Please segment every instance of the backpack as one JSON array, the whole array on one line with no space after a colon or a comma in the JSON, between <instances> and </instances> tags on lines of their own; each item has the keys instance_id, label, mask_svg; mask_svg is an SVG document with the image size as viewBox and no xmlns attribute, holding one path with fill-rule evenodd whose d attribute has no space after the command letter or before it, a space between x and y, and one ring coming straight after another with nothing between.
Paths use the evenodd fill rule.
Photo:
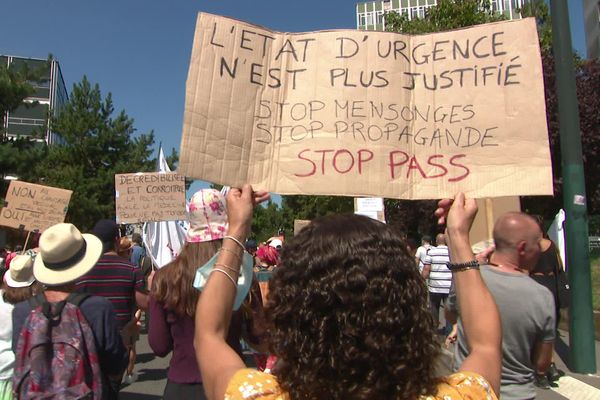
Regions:
<instances>
[{"instance_id":1,"label":"backpack","mask_svg":"<svg viewBox=\"0 0 600 400\"><path fill-rule=\"evenodd\" d=\"M17 348L13 381L13 388L16 399L47 399L102 399L102 377L93 334L79 306L89 295L80 293L71 293L66 300L56 303L49 303L42 292L29 300L32 311L25 321Z\"/></svg>"}]
</instances>

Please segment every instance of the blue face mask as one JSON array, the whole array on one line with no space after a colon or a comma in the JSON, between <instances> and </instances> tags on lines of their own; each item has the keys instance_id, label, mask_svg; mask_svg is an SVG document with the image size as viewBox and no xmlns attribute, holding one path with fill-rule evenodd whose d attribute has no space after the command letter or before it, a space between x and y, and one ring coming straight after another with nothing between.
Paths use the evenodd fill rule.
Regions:
<instances>
[{"instance_id":1,"label":"blue face mask","mask_svg":"<svg viewBox=\"0 0 600 400\"><path fill-rule=\"evenodd\" d=\"M238 278L237 285L236 296L234 301L233 310L238 310L244 300L248 294L252 283L253 275L253 257L245 251L242 258L242 264L240 274ZM210 274L217 260L219 253L216 253L207 263L197 269L193 283L193 287L200 291L204 289Z\"/></svg>"}]
</instances>

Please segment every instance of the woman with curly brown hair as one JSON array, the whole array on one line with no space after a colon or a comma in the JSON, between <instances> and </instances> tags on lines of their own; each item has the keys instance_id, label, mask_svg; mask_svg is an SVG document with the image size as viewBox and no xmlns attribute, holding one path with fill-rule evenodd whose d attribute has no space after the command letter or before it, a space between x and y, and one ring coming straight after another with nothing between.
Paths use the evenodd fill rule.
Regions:
<instances>
[{"instance_id":1,"label":"woman with curly brown hair","mask_svg":"<svg viewBox=\"0 0 600 400\"><path fill-rule=\"evenodd\" d=\"M437 212L441 222L448 218L447 230L453 274L470 341L471 354L458 373L440 379L434 376L434 364L439 348L427 304L427 290L403 241L386 225L362 216L334 216L317 219L286 244L281 255L281 267L273 276L267 311L271 326L270 346L279 361L271 375L248 369L224 341L234 295L237 263L235 253L244 251L241 245L249 230L253 206L266 195L254 192L247 184L242 190L232 190L227 198L230 221L228 239L222 244L229 251L221 253L217 262L228 268L211 275L197 306L196 321L203 320L196 326L195 345L208 399L445 399L494 399L499 386L501 329L497 309L482 280L468 240L468 233L477 209L474 201L466 201L461 194L453 201L442 201Z\"/></svg>"}]
</instances>

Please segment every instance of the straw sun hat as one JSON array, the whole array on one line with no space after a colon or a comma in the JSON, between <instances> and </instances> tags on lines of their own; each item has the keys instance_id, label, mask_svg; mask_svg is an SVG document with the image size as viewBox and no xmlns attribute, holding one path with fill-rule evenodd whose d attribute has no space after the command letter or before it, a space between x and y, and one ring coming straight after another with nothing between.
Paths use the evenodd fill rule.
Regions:
<instances>
[{"instance_id":1,"label":"straw sun hat","mask_svg":"<svg viewBox=\"0 0 600 400\"><path fill-rule=\"evenodd\" d=\"M21 288L31 286L35 280L33 273L33 258L29 255L18 255L11 260L10 269L6 272L5 277L6 284L10 287L17 288Z\"/></svg>"},{"instance_id":2,"label":"straw sun hat","mask_svg":"<svg viewBox=\"0 0 600 400\"><path fill-rule=\"evenodd\" d=\"M50 286L56 286L71 283L91 270L101 256L103 249L102 243L96 236L89 234L82 234L73 224L61 223L53 226L44 231L39 240L39 252L35 259L34 266L34 276L40 283Z\"/></svg>"}]
</instances>

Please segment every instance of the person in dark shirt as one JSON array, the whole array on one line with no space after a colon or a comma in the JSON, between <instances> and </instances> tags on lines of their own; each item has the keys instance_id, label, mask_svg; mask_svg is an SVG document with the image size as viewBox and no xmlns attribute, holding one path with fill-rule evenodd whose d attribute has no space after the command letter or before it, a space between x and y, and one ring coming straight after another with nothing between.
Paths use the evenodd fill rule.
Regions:
<instances>
[{"instance_id":1,"label":"person in dark shirt","mask_svg":"<svg viewBox=\"0 0 600 400\"><path fill-rule=\"evenodd\" d=\"M117 251L120 239L118 225L112 220L99 220L91 232L102 241L103 254L92 269L76 281L77 291L92 294L103 297L111 302L114 310L118 327L121 333L124 344L129 348L134 345L137 320L134 315L137 309L147 309L148 299L145 281L141 271L126 259L118 255ZM132 374L127 374L126 381L130 383L134 381L136 376Z\"/></svg>"},{"instance_id":2,"label":"person in dark shirt","mask_svg":"<svg viewBox=\"0 0 600 400\"><path fill-rule=\"evenodd\" d=\"M560 319L560 309L567 305L561 304L558 291L559 285L559 274L565 273L559 251L555 244L542 229L545 237L540 241L541 253L540 257L535 267L530 273L530 277L538 283L546 288L551 292L554 299L555 328L556 334L556 338L560 337L558 330ZM547 389L551 387L551 383L559 380L565 373L557 368L553 360L546 374L537 374L535 384L539 387ZM539 226L543 228L543 220L538 219Z\"/></svg>"},{"instance_id":3,"label":"person in dark shirt","mask_svg":"<svg viewBox=\"0 0 600 400\"><path fill-rule=\"evenodd\" d=\"M132 251L130 255L130 261L135 267L141 268L143 259L146 255L146 251L143 246L142 241L142 236L138 233L133 233L132 236L133 246Z\"/></svg>"},{"instance_id":4,"label":"person in dark shirt","mask_svg":"<svg viewBox=\"0 0 600 400\"><path fill-rule=\"evenodd\" d=\"M48 228L42 235L40 239L40 251L36 257L34 264L34 275L38 282L47 286L43 294L50 303L64 301L75 290L75 281L94 267L102 252L102 245L98 238L88 234L82 235L74 225L62 223ZM100 368L102 372L103 390L103 399L109 400L117 399L117 392L114 383L120 378L127 364L127 354L121 338L115 317L114 309L109 301L101 297L90 296L81 303L79 307L92 331L99 359ZM13 323L13 336L12 349L16 352L21 331L31 311L31 305L25 300L15 306L12 317Z\"/></svg>"},{"instance_id":5,"label":"person in dark shirt","mask_svg":"<svg viewBox=\"0 0 600 400\"><path fill-rule=\"evenodd\" d=\"M103 253L93 269L81 277L76 283L78 291L92 294L104 297L111 301L115 310L117 322L120 329L124 329L131 320L136 308L146 309L148 304L147 290L143 276L129 261L121 257L117 253L119 238L118 226L113 220L99 220L91 232L102 241L103 247Z\"/></svg>"}]
</instances>

